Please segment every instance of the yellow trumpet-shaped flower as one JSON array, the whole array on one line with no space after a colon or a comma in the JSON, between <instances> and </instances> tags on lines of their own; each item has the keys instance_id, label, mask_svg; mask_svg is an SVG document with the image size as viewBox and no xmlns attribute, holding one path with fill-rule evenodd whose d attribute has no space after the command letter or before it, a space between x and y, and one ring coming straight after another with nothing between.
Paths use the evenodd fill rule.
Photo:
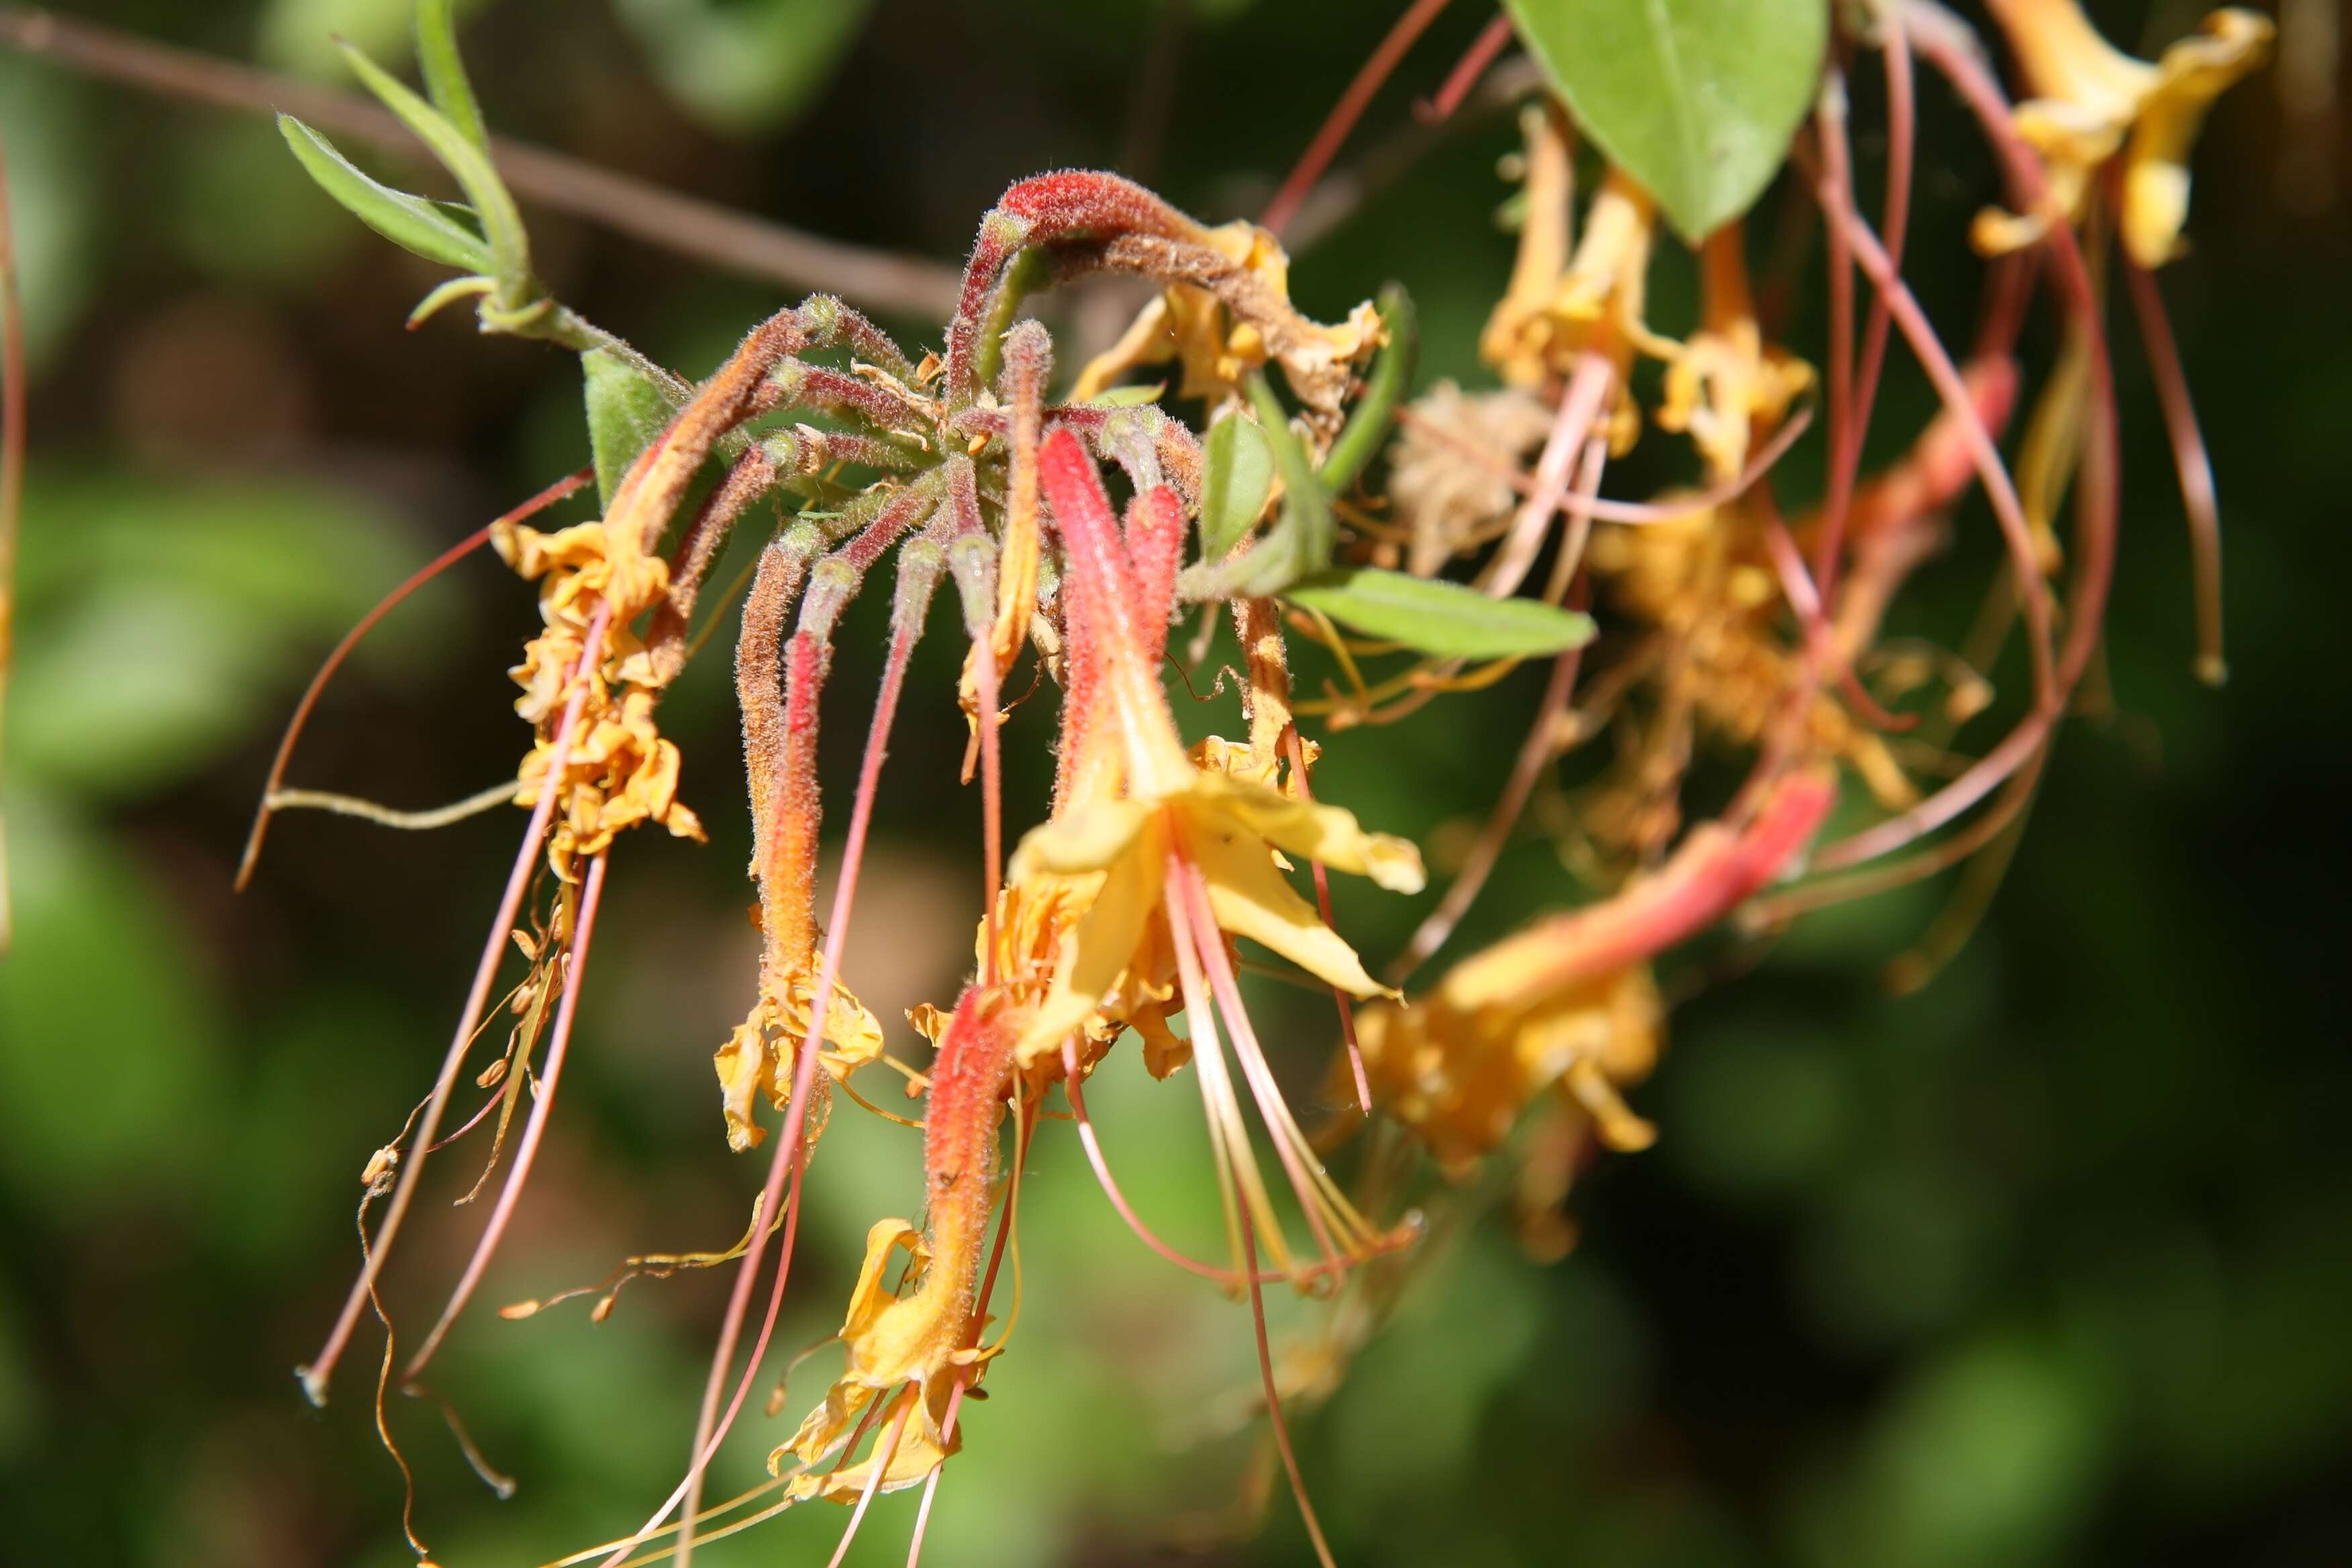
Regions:
<instances>
[{"instance_id":1,"label":"yellow trumpet-shaped flower","mask_svg":"<svg viewBox=\"0 0 2352 1568\"><path fill-rule=\"evenodd\" d=\"M2117 50L2102 37L2074 0L1991 0L2032 96L2016 106L2014 126L2045 162L2053 205L2070 220L2079 219L2088 205L2095 173L2120 152L2123 160L2119 233L2126 251L2138 266L2153 268L2179 253L2191 183L2187 159L2212 100L2265 60L2276 26L2255 12L2231 7L2209 14L2198 34L2172 45L2152 64ZM2040 239L2045 219L1990 210L1979 216L1973 237L1989 255L2016 248Z\"/></svg>"},{"instance_id":2,"label":"yellow trumpet-shaped flower","mask_svg":"<svg viewBox=\"0 0 2352 1568\"><path fill-rule=\"evenodd\" d=\"M1526 208L1511 280L1480 335L1480 355L1511 386L1531 390L1570 374L1579 359L1593 353L1606 358L1615 374L1606 428L1612 452L1621 455L1632 447L1640 431L1640 414L1626 388L1635 353L1671 360L1680 346L1651 330L1644 320L1647 278L1656 227L1655 205L1649 192L1612 167L1587 207L1584 232L1571 243L1573 207L1571 153L1566 125L1555 110L1532 110L1526 115Z\"/></svg>"},{"instance_id":3,"label":"yellow trumpet-shaped flower","mask_svg":"<svg viewBox=\"0 0 2352 1568\"><path fill-rule=\"evenodd\" d=\"M852 1500L869 1489L890 1490L919 1481L959 1447L947 1416L957 1388L975 1384L1001 1345L982 1348L982 1270L996 1164L995 1131L1011 1079L1008 1031L997 995L979 985L967 990L945 1028L929 1093L925 1121L926 1228L898 1218L875 1224L839 1338L847 1351L844 1371L790 1440L770 1455L771 1472L779 1472L790 1456L811 1467L856 1436L875 1400L887 1396L876 1446L861 1462L794 1478L793 1494ZM901 1295L886 1284L895 1255L904 1252L908 1264Z\"/></svg>"},{"instance_id":4,"label":"yellow trumpet-shaped flower","mask_svg":"<svg viewBox=\"0 0 2352 1568\"><path fill-rule=\"evenodd\" d=\"M1015 1054L1024 1062L1057 1047L1062 1037L1084 1023L1147 948L1166 894L1164 875L1171 852L1196 867L1207 886L1211 910L1221 931L1256 942L1324 981L1360 997L1381 994L1354 952L1284 879L1273 853L1278 848L1372 880L1391 891L1418 892L1424 880L1418 851L1403 840L1367 832L1343 809L1292 799L1269 785L1194 767L1164 794L1092 802L1029 833L1013 858L1012 877L1016 885L1045 876L1097 878L1087 907L1065 945L1048 993L1019 1040Z\"/></svg>"},{"instance_id":5,"label":"yellow trumpet-shaped flower","mask_svg":"<svg viewBox=\"0 0 2352 1568\"><path fill-rule=\"evenodd\" d=\"M1356 955L1283 877L1276 855L1282 849L1400 891L1418 891L1424 880L1419 852L1406 841L1364 831L1346 810L1291 797L1248 770L1205 769L1186 753L1153 672L1151 626L1164 627L1167 605L1139 601L1132 572L1097 477L1076 438L1059 431L1045 443L1042 466L1046 494L1065 538L1086 648L1073 662L1074 678L1095 689L1092 702L1075 695L1064 767L1074 786L1052 819L1026 835L1011 860L1011 885L1032 889L1050 879L1079 879L1084 911L1061 942L1047 992L1020 1035L1014 1056L1026 1066L1097 1016L1107 999L1139 981L1163 995L1170 974L1151 972L1169 947L1163 908L1171 862L1198 871L1218 929L1258 942L1328 983L1361 997L1382 993ZM1202 754L1234 760L1235 750L1213 741Z\"/></svg>"}]
</instances>

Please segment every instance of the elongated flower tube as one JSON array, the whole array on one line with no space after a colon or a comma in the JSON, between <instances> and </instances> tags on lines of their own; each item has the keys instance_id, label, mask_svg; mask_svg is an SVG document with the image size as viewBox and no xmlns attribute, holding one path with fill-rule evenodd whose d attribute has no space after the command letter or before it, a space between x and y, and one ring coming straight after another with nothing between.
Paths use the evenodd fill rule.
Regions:
<instances>
[{"instance_id":1,"label":"elongated flower tube","mask_svg":"<svg viewBox=\"0 0 2352 1568\"><path fill-rule=\"evenodd\" d=\"M1353 952L1280 874L1277 848L1406 892L1423 885L1420 857L1408 842L1364 831L1347 811L1291 797L1265 782L1202 766L1184 750L1156 676L1173 577L1157 561L1178 521L1172 496L1141 497L1124 540L1091 460L1075 435L1057 429L1042 445L1040 479L1066 563L1074 675L1064 746L1077 752L1053 818L1026 836L1013 855L1008 894L1074 883L1076 921L1062 934L1044 996L1017 1036L1013 1058L1024 1068L1059 1052L1066 1039L1124 1024L1141 998L1160 1007L1171 984L1181 986L1220 1167L1250 1207L1244 1221L1227 1190L1228 1232L1241 1258L1250 1232L1262 1236L1277 1266L1297 1277L1268 1203L1242 1118L1237 1086L1254 1099L1328 1266L1336 1269L1388 1244L1331 1185L1284 1103L1244 1010L1225 936L1245 937L1354 996L1383 994ZM1215 1021L1223 1017L1239 1077L1228 1069Z\"/></svg>"}]
</instances>

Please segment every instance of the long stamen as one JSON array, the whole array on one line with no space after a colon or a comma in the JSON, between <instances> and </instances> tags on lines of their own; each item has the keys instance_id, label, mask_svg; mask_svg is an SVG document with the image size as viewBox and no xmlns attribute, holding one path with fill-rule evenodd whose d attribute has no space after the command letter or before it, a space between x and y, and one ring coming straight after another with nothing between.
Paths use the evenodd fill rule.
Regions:
<instances>
[{"instance_id":1,"label":"long stamen","mask_svg":"<svg viewBox=\"0 0 2352 1568\"><path fill-rule=\"evenodd\" d=\"M2031 639L2038 710L2055 705L2060 683L2051 643L2052 611L2047 586L2037 565L2032 534L2015 485L1960 374L1910 289L1893 270L1890 259L1844 193L1824 178L1817 178L1817 193L1832 221L1850 240L1863 268L1888 303L1895 320L1948 411L1954 415L2008 543Z\"/></svg>"},{"instance_id":2,"label":"long stamen","mask_svg":"<svg viewBox=\"0 0 2352 1568\"><path fill-rule=\"evenodd\" d=\"M2114 561L2119 468L2113 371L2088 268L2071 224L2053 224L2044 240L2072 308L2073 321L2090 342L2092 416L2078 506L2078 543L2066 640L2053 676L2059 687L2070 690L2097 644ZM1935 795L1883 824L1823 848L1814 860L1823 871L1851 866L1899 847L1950 820L1998 785L2034 755L2056 721L2055 699L2042 700L1998 747ZM2025 200L2020 210L2042 210L2048 201L2046 176L2011 123L2007 100L1961 34L1924 9L1915 14L1918 51L1939 69L1969 106ZM1839 219L1853 223L1867 270L1875 243L1850 208ZM1895 298L1897 320L1910 332L1904 309L1917 310L1906 292ZM1970 408L1971 435L1981 434L1982 426Z\"/></svg>"},{"instance_id":3,"label":"long stamen","mask_svg":"<svg viewBox=\"0 0 2352 1568\"><path fill-rule=\"evenodd\" d=\"M1197 958L1195 939L1183 897L1170 897L1164 908L1178 961L1180 984L1199 1079L1229 1245L1236 1270L1249 1268L1242 1255L1242 1205L1265 1205L1264 1188L1223 1058L1213 1010ZM1181 888L1181 864L1171 853L1165 870L1170 889ZM1288 1257L1277 1251L1276 1261L1287 1268Z\"/></svg>"},{"instance_id":4,"label":"long stamen","mask_svg":"<svg viewBox=\"0 0 2352 1568\"><path fill-rule=\"evenodd\" d=\"M1289 1175L1311 1230L1335 1266L1367 1250L1375 1238L1372 1229L1332 1182L1289 1111L1247 1015L1234 970L1220 941L1201 954L1211 985L1226 1019L1235 1058L1242 1066L1278 1155ZM1215 931L1205 879L1196 867L1188 866L1183 889L1196 930ZM1341 1244L1335 1248L1329 1232L1337 1232Z\"/></svg>"},{"instance_id":5,"label":"long stamen","mask_svg":"<svg viewBox=\"0 0 2352 1568\"><path fill-rule=\"evenodd\" d=\"M1424 105L1415 106L1423 123L1433 127L1441 125L1456 112L1488 68L1516 36L1515 26L1509 15L1498 15L1491 20L1449 73L1436 95Z\"/></svg>"},{"instance_id":6,"label":"long stamen","mask_svg":"<svg viewBox=\"0 0 2352 1568\"><path fill-rule=\"evenodd\" d=\"M1448 0L1417 0L1392 26L1358 72L1261 216L1260 225L1279 236L1286 227L1379 89L1423 33L1444 8Z\"/></svg>"},{"instance_id":7,"label":"long stamen","mask_svg":"<svg viewBox=\"0 0 2352 1568\"><path fill-rule=\"evenodd\" d=\"M459 560L488 542L499 526L518 523L572 494L593 478L593 468L583 468L554 483L476 532L448 548L387 594L350 629L329 654L299 699L275 755L233 885L243 892L251 881L266 834L276 809L287 804L281 784L296 746L322 690L357 644L386 615L416 590ZM5 542L0 542L0 561L5 561Z\"/></svg>"},{"instance_id":8,"label":"long stamen","mask_svg":"<svg viewBox=\"0 0 2352 1568\"><path fill-rule=\"evenodd\" d=\"M805 1115L816 1062L839 972L887 742L921 618L917 615L895 626L863 759L806 1033L800 1047L783 1128L763 1192L769 1213L779 1199L787 1169L796 1169L802 1158ZM748 1310L750 1292L764 1254L764 1234L746 1250L734 1284L698 1416L688 1475L678 1493L651 1521L646 1529L656 1528L682 1500L688 1515L696 1510L707 1466L758 1374L759 1363L780 1307L792 1254L793 1227L788 1225L770 1306L755 1349L723 1419L717 1413L718 1397ZM690 1561L691 1544L682 1539L677 1559L682 1568Z\"/></svg>"},{"instance_id":9,"label":"long stamen","mask_svg":"<svg viewBox=\"0 0 2352 1568\"><path fill-rule=\"evenodd\" d=\"M919 1393L910 1387L897 1416L870 1459L871 1468L868 1479L836 1548L826 1568L839 1568L846 1554L897 1449L908 1416L920 1400Z\"/></svg>"},{"instance_id":10,"label":"long stamen","mask_svg":"<svg viewBox=\"0 0 2352 1568\"><path fill-rule=\"evenodd\" d=\"M332 1372L369 1298L410 1202L456 1083L458 1068L488 1002L488 994L528 885L531 865L548 828L592 676L602 653L611 611L601 605L590 622L572 679L574 688L558 729L541 788L505 888L458 1024L415 1137L415 1154L404 1165L360 1276L318 1357L296 1373L312 1404L323 1406Z\"/></svg>"},{"instance_id":11,"label":"long stamen","mask_svg":"<svg viewBox=\"0 0 2352 1568\"><path fill-rule=\"evenodd\" d=\"M608 855L602 851L593 858L583 884L562 994L544 1068L538 1076L538 1089L510 1172L478 1243L445 1310L403 1372L404 1383L418 1377L467 1304L499 1245L527 1181L556 1099L607 869Z\"/></svg>"},{"instance_id":12,"label":"long stamen","mask_svg":"<svg viewBox=\"0 0 2352 1568\"><path fill-rule=\"evenodd\" d=\"M1552 520L1565 504L1580 516L1570 498L1575 465L1608 395L1615 374L1607 357L1590 352L1580 358L1562 397L1554 425L1538 460L1533 489L1492 562L1479 575L1476 585L1494 598L1512 595L1532 566Z\"/></svg>"},{"instance_id":13,"label":"long stamen","mask_svg":"<svg viewBox=\"0 0 2352 1568\"><path fill-rule=\"evenodd\" d=\"M1336 985L1330 987L1340 1023L1345 1056L1348 1060L1360 1113L1369 1117L1372 1109L1368 1076L1355 1026L1352 999L1345 990ZM1294 721L1284 726L1284 736L1293 776L1302 800L1313 799L1304 745ZM1310 860L1311 879L1315 888L1318 913L1326 927L1335 926L1328 871L1322 860Z\"/></svg>"},{"instance_id":14,"label":"long stamen","mask_svg":"<svg viewBox=\"0 0 2352 1568\"><path fill-rule=\"evenodd\" d=\"M2190 537L2194 575L2198 677L2212 687L2223 684L2227 674L2222 635L2221 553L2217 495L2212 468L2179 351L2155 275L2126 257L2124 267L2145 352L2168 429Z\"/></svg>"},{"instance_id":15,"label":"long stamen","mask_svg":"<svg viewBox=\"0 0 2352 1568\"><path fill-rule=\"evenodd\" d=\"M1242 1216L1244 1265L1249 1276L1249 1293L1258 1360L1270 1425L1300 1514L1322 1568L1337 1567L1307 1490L1289 1435L1272 1363L1262 1291L1257 1281L1255 1237L1246 1214Z\"/></svg>"}]
</instances>

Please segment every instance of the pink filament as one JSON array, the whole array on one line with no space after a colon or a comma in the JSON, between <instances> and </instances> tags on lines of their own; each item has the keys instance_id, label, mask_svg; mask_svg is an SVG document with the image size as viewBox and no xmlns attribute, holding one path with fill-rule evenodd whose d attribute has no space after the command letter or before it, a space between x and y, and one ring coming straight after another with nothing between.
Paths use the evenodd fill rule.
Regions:
<instances>
[{"instance_id":1,"label":"pink filament","mask_svg":"<svg viewBox=\"0 0 2352 1568\"><path fill-rule=\"evenodd\" d=\"M1448 0L1415 0L1380 43L1339 100L1259 219L1261 226L1279 236L1293 219L1310 190L1321 176L1374 96L1422 34L1446 5Z\"/></svg>"},{"instance_id":2,"label":"pink filament","mask_svg":"<svg viewBox=\"0 0 2352 1568\"><path fill-rule=\"evenodd\" d=\"M584 880L561 996L545 1066L510 1172L479 1241L446 1309L403 1373L404 1383L420 1374L465 1307L498 1247L528 1178L556 1098L608 865L607 854L601 851L593 858Z\"/></svg>"},{"instance_id":3,"label":"pink filament","mask_svg":"<svg viewBox=\"0 0 2352 1568\"><path fill-rule=\"evenodd\" d=\"M323 1405L332 1372L372 1292L412 1197L454 1088L457 1072L488 1002L488 993L523 898L532 861L546 833L588 689L587 677L599 659L610 617L609 607L600 605L588 626L579 661L572 673L574 687L553 745L545 779L504 889L463 1011L414 1142L415 1154L403 1169L373 1246L366 1249L362 1269L319 1357L297 1373L312 1404Z\"/></svg>"}]
</instances>

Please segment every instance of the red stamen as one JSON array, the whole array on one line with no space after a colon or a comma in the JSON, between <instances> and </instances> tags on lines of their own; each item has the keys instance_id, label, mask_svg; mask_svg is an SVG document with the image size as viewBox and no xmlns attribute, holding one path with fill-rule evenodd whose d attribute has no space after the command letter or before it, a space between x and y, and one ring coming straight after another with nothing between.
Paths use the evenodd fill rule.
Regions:
<instances>
[{"instance_id":1,"label":"red stamen","mask_svg":"<svg viewBox=\"0 0 2352 1568\"><path fill-rule=\"evenodd\" d=\"M845 1558L896 1451L908 1418L920 1399L919 1391L910 1391L912 1395L904 1403L887 1432L872 1457L872 1467L868 1479L836 1548L826 1568L839 1568Z\"/></svg>"},{"instance_id":2,"label":"red stamen","mask_svg":"<svg viewBox=\"0 0 2352 1568\"><path fill-rule=\"evenodd\" d=\"M784 1123L763 1192L763 1212L774 1212L788 1169L798 1168L813 1076L839 973L881 768L912 647L920 626L900 627L889 646L861 769L806 1034L801 1045ZM746 1248L735 1280L698 1420L688 1476L679 1491L611 1562L614 1564L682 1502L688 1518L698 1510L705 1469L758 1374L760 1361L780 1309L792 1254L793 1229L788 1226L772 1300L755 1349L723 1419L717 1415L718 1397L748 1310L750 1292L765 1252L764 1228ZM679 1568L688 1568L691 1542L682 1536L677 1555Z\"/></svg>"},{"instance_id":3,"label":"red stamen","mask_svg":"<svg viewBox=\"0 0 2352 1568\"><path fill-rule=\"evenodd\" d=\"M591 860L574 920L574 933L544 1069L539 1076L537 1091L510 1172L479 1241L445 1310L404 1369L403 1383L414 1380L422 1373L470 1298L498 1247L530 1174L539 1145L553 1107L566 1056L608 864L608 854L600 851Z\"/></svg>"},{"instance_id":4,"label":"red stamen","mask_svg":"<svg viewBox=\"0 0 2352 1568\"><path fill-rule=\"evenodd\" d=\"M2226 679L2222 629L2221 562L2217 495L2212 468L2174 335L2155 276L2126 257L2124 267L2147 358L2167 426L2190 536L2194 576L2199 679L2218 687Z\"/></svg>"},{"instance_id":5,"label":"red stamen","mask_svg":"<svg viewBox=\"0 0 2352 1568\"><path fill-rule=\"evenodd\" d=\"M529 881L530 868L549 826L588 688L587 683L601 654L611 612L601 605L589 625L572 679L575 688L564 711L543 784L505 888L458 1024L415 1137L415 1154L404 1165L373 1245L366 1249L362 1270L318 1357L297 1373L312 1404L323 1405L332 1372L369 1298L409 1205L452 1092L464 1055L475 1034Z\"/></svg>"},{"instance_id":6,"label":"red stamen","mask_svg":"<svg viewBox=\"0 0 2352 1568\"><path fill-rule=\"evenodd\" d=\"M1368 1117L1372 1110L1368 1078L1354 1025L1351 998L1344 989L1333 985L1332 992L1341 1026L1345 1053L1349 1061L1360 1112ZM1286 725L1284 739L1301 800L1313 800L1303 744L1295 722ZM1327 868L1320 860L1309 862L1320 917L1327 927L1335 927Z\"/></svg>"},{"instance_id":7,"label":"red stamen","mask_svg":"<svg viewBox=\"0 0 2352 1568\"><path fill-rule=\"evenodd\" d=\"M1349 85L1261 216L1259 225L1279 236L1292 220L1314 184L1321 176L1375 95L1422 34L1444 8L1448 0L1416 0L1391 27Z\"/></svg>"},{"instance_id":8,"label":"red stamen","mask_svg":"<svg viewBox=\"0 0 2352 1568\"><path fill-rule=\"evenodd\" d=\"M273 812L270 801L278 792L294 750L323 689L361 639L387 614L415 591L455 563L489 541L498 526L520 522L577 491L593 478L593 468L583 468L555 483L441 553L386 595L352 626L328 655L299 700L273 761L233 887L241 892L249 885ZM5 560L5 543L0 542L0 560Z\"/></svg>"},{"instance_id":9,"label":"red stamen","mask_svg":"<svg viewBox=\"0 0 2352 1568\"><path fill-rule=\"evenodd\" d=\"M1832 441L1823 528L1816 546L1814 571L1824 600L1833 600L1843 564L1842 545L1893 324L1888 300L1883 293L1874 293L1856 370L1849 435L1843 447ZM1913 59L1900 6L1886 6L1880 16L1888 104L1888 147L1883 227L1885 247L1895 272L1900 273L1906 241L1916 123ZM1832 234L1833 255L1840 245Z\"/></svg>"},{"instance_id":10,"label":"red stamen","mask_svg":"<svg viewBox=\"0 0 2352 1568\"><path fill-rule=\"evenodd\" d=\"M1509 16L1499 14L1491 20L1451 71L1434 98L1416 106L1416 115L1424 123L1434 128L1451 118L1516 34Z\"/></svg>"},{"instance_id":11,"label":"red stamen","mask_svg":"<svg viewBox=\"0 0 2352 1568\"><path fill-rule=\"evenodd\" d=\"M1290 1438L1273 1368L1262 1292L1256 1268L1256 1243L1246 1205L1243 1205L1240 1216L1256 1349L1269 1421L1298 1509L1322 1568L1337 1568L1307 1493Z\"/></svg>"},{"instance_id":12,"label":"red stamen","mask_svg":"<svg viewBox=\"0 0 2352 1568\"><path fill-rule=\"evenodd\" d=\"M1205 1263L1181 1252L1151 1230L1136 1213L1110 1171L1099 1140L1084 1103L1082 1091L1071 1088L1078 1082L1078 1068L1074 1044L1065 1041L1066 1084L1080 1141L1097 1182L1117 1212L1137 1237L1164 1259L1229 1291L1240 1283L1239 1271ZM1329 1261L1304 1265L1295 1272L1299 1276L1314 1277L1335 1272ZM1293 1276L1268 1269L1258 1276L1264 1283L1288 1280Z\"/></svg>"}]
</instances>

